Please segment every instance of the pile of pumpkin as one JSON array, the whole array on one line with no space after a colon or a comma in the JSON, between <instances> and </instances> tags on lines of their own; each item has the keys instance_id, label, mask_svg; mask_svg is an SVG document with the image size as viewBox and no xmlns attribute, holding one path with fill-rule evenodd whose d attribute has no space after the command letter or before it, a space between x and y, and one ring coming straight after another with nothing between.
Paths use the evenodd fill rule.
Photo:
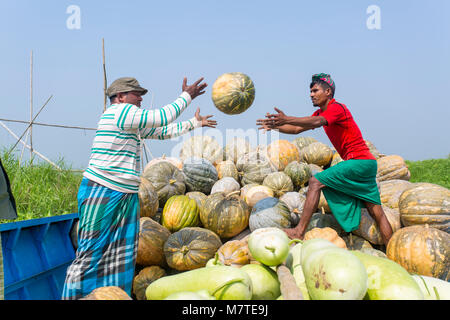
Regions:
<instances>
[{"instance_id":1,"label":"pile of pumpkin","mask_svg":"<svg viewBox=\"0 0 450 320\"><path fill-rule=\"evenodd\" d=\"M211 136L193 136L183 144L179 158L163 156L150 161L143 170L139 192L141 216L136 273L133 283L133 299L146 300L146 288L158 279L205 268L208 263L240 268L247 265L265 265L253 257L248 247L248 239L257 229L272 228L291 228L298 224L305 200L309 178L316 173L343 161L333 148L310 137L298 137L292 141L277 140L266 146L260 145L253 149L246 139L234 138L223 147ZM304 240L318 238L324 239L343 249L350 251L356 250L372 256L382 257L394 262L410 274L422 275L422 279L449 280L450 224L450 190L430 183L411 183L409 169L401 155L382 155L370 141L365 141L379 164L377 177L383 208L395 234L386 248L383 244L378 226L364 208L359 229L349 233L344 231L333 216L322 193L318 212L314 212ZM278 298L278 296L265 295L263 299ZM277 277L276 269L271 269L273 278ZM303 281L295 279L298 286ZM198 278L199 282L208 280ZM302 295L309 297L307 291Z\"/></svg>"}]
</instances>

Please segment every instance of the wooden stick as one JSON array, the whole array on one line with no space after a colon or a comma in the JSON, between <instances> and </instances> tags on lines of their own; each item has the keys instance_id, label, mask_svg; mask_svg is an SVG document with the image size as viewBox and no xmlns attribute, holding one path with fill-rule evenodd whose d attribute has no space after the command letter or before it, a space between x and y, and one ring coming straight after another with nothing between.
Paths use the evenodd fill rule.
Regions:
<instances>
[{"instance_id":1,"label":"wooden stick","mask_svg":"<svg viewBox=\"0 0 450 320\"><path fill-rule=\"evenodd\" d=\"M25 145L28 149L30 149L32 148L28 145L5 125L2 121L0 121L0 125L4 127L8 132L20 142ZM57 169L62 170L59 166L54 163L43 155L33 149L33 153L37 155L49 163L57 168Z\"/></svg>"},{"instance_id":2,"label":"wooden stick","mask_svg":"<svg viewBox=\"0 0 450 320\"><path fill-rule=\"evenodd\" d=\"M304 300L303 296L300 290L296 284L295 279L289 270L286 266L282 264L277 267L277 272L278 278L280 282L280 289L284 300Z\"/></svg>"},{"instance_id":3,"label":"wooden stick","mask_svg":"<svg viewBox=\"0 0 450 320\"><path fill-rule=\"evenodd\" d=\"M107 78L106 73L105 56L104 40L102 37L102 49L103 67L104 87L104 111L106 110L107 102L107 96L106 92L107 88Z\"/></svg>"},{"instance_id":4,"label":"wooden stick","mask_svg":"<svg viewBox=\"0 0 450 320\"><path fill-rule=\"evenodd\" d=\"M13 147L9 150L8 154L12 152L12 151L17 145L19 141L20 140L21 140L24 135L31 126L33 122L37 117L43 109L48 103L52 97L53 96L52 94L41 108L37 114L36 114L27 127ZM31 134L30 137L31 139Z\"/></svg>"},{"instance_id":5,"label":"wooden stick","mask_svg":"<svg viewBox=\"0 0 450 320\"><path fill-rule=\"evenodd\" d=\"M30 62L30 123L29 127L30 147L30 165L32 165L33 147L32 135L33 107L33 51L31 51Z\"/></svg>"},{"instance_id":6,"label":"wooden stick","mask_svg":"<svg viewBox=\"0 0 450 320\"><path fill-rule=\"evenodd\" d=\"M74 129L93 130L98 130L95 128L90 128L75 126L58 125L52 124L48 124L36 122L33 122L33 125L45 126L52 127L65 128ZM29 121L18 120L6 119L0 118L0 121L13 122L20 123L24 123L29 124Z\"/></svg>"}]
</instances>

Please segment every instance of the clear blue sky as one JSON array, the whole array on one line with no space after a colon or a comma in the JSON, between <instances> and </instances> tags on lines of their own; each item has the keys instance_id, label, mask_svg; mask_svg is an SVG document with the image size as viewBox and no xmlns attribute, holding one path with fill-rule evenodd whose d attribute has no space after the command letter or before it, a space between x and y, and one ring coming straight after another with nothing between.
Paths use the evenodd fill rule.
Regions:
<instances>
[{"instance_id":1,"label":"clear blue sky","mask_svg":"<svg viewBox=\"0 0 450 320\"><path fill-rule=\"evenodd\" d=\"M35 121L95 128L103 109L103 76L100 39L105 39L108 82L122 76L134 76L155 95L146 95L143 106L156 108L173 101L181 91L182 77L187 76L190 83L203 75L209 85L206 93L195 100L178 120L185 120L193 116L197 106L203 114L214 114L222 133L227 128L256 129L255 120L277 106L289 115L308 116L315 110L309 99L309 84L312 74L320 72L330 73L336 82L336 99L348 106L366 139L371 140L382 153L400 155L409 160L418 160L447 157L450 152L448 121L450 115L448 99L450 83L450 2L446 0L418 1L345 0L299 1L83 1L39 1L10 0L1 2L0 34L2 41L0 56L0 83L2 102L0 118L29 120L29 104L30 50L34 55L34 112L38 111L47 98L53 94L53 99ZM33 141L36 149L53 160L63 157L77 169L87 166L94 132L34 126ZM252 107L241 115L231 116L220 113L211 102L211 88L214 81L222 73L236 71L246 73L253 79L256 89L256 98ZM169 153L180 141L149 140L148 144L154 157ZM81 29L69 30L65 21L71 16L65 12L69 5L78 5L81 11ZM381 11L380 30L368 30L366 22L370 15L365 12L370 5L377 5ZM331 145L322 128L302 133ZM1 146L10 146L16 141L0 127ZM21 134L26 125L6 123L17 134ZM281 138L291 140L296 137L282 134Z\"/></svg>"}]
</instances>

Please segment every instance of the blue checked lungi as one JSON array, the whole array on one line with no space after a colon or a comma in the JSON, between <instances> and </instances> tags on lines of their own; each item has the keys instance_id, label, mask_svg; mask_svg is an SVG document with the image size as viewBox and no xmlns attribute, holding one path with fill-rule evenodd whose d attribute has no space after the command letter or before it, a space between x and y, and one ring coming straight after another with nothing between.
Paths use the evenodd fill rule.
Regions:
<instances>
[{"instance_id":1,"label":"blue checked lungi","mask_svg":"<svg viewBox=\"0 0 450 320\"><path fill-rule=\"evenodd\" d=\"M131 291L137 252L139 225L139 201L137 193L123 193L110 189L83 177L77 197L78 201L79 224L78 229L78 246L75 259L67 270L62 296L62 300L73 300L81 298L87 295L97 288L107 286L117 286L121 288L131 296Z\"/></svg>"}]
</instances>

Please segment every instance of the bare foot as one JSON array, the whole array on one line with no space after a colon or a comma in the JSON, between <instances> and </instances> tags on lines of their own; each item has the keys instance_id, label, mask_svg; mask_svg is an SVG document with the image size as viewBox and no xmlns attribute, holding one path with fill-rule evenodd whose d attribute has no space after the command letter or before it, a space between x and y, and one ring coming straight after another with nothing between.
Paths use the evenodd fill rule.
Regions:
<instances>
[{"instance_id":1,"label":"bare foot","mask_svg":"<svg viewBox=\"0 0 450 320\"><path fill-rule=\"evenodd\" d=\"M291 239L298 239L302 240L303 238L303 237L300 233L296 228L291 228L287 229L282 229L288 236Z\"/></svg>"}]
</instances>

